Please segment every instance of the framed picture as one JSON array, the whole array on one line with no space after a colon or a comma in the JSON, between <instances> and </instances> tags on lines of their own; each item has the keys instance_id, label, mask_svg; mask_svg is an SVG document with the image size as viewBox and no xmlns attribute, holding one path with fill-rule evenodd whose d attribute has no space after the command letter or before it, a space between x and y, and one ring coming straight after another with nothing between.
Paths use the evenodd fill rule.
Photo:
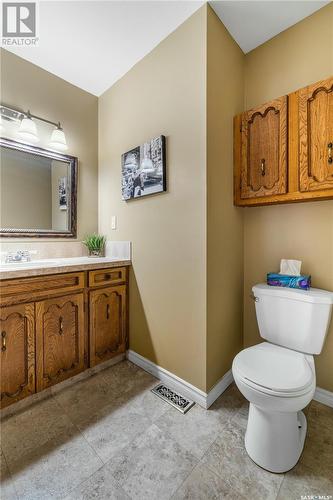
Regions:
<instances>
[{"instance_id":1,"label":"framed picture","mask_svg":"<svg viewBox=\"0 0 333 500\"><path fill-rule=\"evenodd\" d=\"M59 209L62 210L67 210L67 178L65 177L60 177L58 181L59 202Z\"/></svg>"},{"instance_id":2,"label":"framed picture","mask_svg":"<svg viewBox=\"0 0 333 500\"><path fill-rule=\"evenodd\" d=\"M123 154L121 163L122 167L122 200L128 200L166 191L166 163L165 136L161 135Z\"/></svg>"}]
</instances>

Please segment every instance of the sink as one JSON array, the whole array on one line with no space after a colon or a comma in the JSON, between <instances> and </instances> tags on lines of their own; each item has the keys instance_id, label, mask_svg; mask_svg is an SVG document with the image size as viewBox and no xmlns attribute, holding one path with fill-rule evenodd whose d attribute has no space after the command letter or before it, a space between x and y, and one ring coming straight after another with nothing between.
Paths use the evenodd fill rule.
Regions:
<instances>
[{"instance_id":1,"label":"sink","mask_svg":"<svg viewBox=\"0 0 333 500\"><path fill-rule=\"evenodd\" d=\"M24 261L20 261L5 263L1 263L1 268L8 269L12 268L29 267L36 267L36 266L40 267L60 263L60 259L39 259L41 260L27 261L29 262Z\"/></svg>"},{"instance_id":2,"label":"sink","mask_svg":"<svg viewBox=\"0 0 333 500\"><path fill-rule=\"evenodd\" d=\"M0 273L7 274L11 272L20 273L24 276L31 270L41 270L49 268L79 266L83 266L97 264L112 263L120 260L119 258L103 257L95 258L91 258L87 256L83 256L79 257L58 258L50 259L39 259L26 262L22 261L5 263L0 263Z\"/></svg>"}]
</instances>

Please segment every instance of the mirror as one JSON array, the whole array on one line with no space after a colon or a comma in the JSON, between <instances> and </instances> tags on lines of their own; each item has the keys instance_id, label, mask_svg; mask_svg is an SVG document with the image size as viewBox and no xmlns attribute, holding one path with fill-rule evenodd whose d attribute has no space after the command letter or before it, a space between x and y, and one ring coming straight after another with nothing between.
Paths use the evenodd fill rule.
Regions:
<instances>
[{"instance_id":1,"label":"mirror","mask_svg":"<svg viewBox=\"0 0 333 500\"><path fill-rule=\"evenodd\" d=\"M77 158L48 150L6 139L1 138L0 142L1 168L1 182L0 186L1 204L0 208L1 220L0 236L20 237L24 236L53 237L76 237L76 200L77 178Z\"/></svg>"}]
</instances>

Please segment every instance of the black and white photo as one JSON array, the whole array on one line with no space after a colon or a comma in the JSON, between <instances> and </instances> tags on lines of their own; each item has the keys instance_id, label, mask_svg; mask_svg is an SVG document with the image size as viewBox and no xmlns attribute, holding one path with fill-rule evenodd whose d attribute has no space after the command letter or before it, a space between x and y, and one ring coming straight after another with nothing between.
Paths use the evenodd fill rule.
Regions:
<instances>
[{"instance_id":1,"label":"black and white photo","mask_svg":"<svg viewBox=\"0 0 333 500\"><path fill-rule=\"evenodd\" d=\"M60 210L67 210L67 178L65 177L60 177L58 182L59 202L59 206Z\"/></svg>"},{"instance_id":2,"label":"black and white photo","mask_svg":"<svg viewBox=\"0 0 333 500\"><path fill-rule=\"evenodd\" d=\"M123 200L127 200L161 192L166 191L166 170L165 137L161 135L150 140L141 145L127 152L122 155L122 196Z\"/></svg>"}]
</instances>

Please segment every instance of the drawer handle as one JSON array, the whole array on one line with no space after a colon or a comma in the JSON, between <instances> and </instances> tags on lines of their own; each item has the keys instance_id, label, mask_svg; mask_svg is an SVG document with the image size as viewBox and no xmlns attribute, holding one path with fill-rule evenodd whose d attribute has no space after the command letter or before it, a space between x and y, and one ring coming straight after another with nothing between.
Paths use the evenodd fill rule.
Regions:
<instances>
[{"instance_id":1,"label":"drawer handle","mask_svg":"<svg viewBox=\"0 0 333 500\"><path fill-rule=\"evenodd\" d=\"M107 304L106 309L106 319L109 320L110 316L110 306L111 305Z\"/></svg>"},{"instance_id":2,"label":"drawer handle","mask_svg":"<svg viewBox=\"0 0 333 500\"><path fill-rule=\"evenodd\" d=\"M2 344L1 351L4 352L5 352L7 348L6 345L6 331L2 331L1 334L2 340Z\"/></svg>"},{"instance_id":3,"label":"drawer handle","mask_svg":"<svg viewBox=\"0 0 333 500\"><path fill-rule=\"evenodd\" d=\"M333 144L331 141L328 145L328 163L331 164L333 163Z\"/></svg>"},{"instance_id":4,"label":"drawer handle","mask_svg":"<svg viewBox=\"0 0 333 500\"><path fill-rule=\"evenodd\" d=\"M64 334L64 330L63 319L62 317L59 317L59 334L62 335Z\"/></svg>"},{"instance_id":5,"label":"drawer handle","mask_svg":"<svg viewBox=\"0 0 333 500\"><path fill-rule=\"evenodd\" d=\"M262 159L261 162L261 175L264 176L265 176L266 172L265 159Z\"/></svg>"}]
</instances>

